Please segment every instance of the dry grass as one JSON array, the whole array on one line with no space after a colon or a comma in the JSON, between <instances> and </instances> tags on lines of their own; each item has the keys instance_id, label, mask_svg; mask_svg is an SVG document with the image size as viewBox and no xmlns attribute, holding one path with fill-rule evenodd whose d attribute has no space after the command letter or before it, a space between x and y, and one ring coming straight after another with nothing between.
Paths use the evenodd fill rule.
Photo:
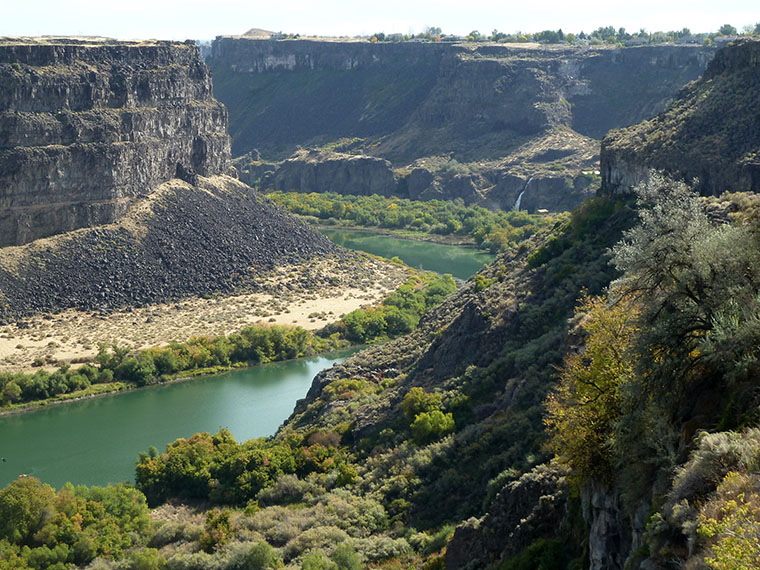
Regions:
<instances>
[{"instance_id":1,"label":"dry grass","mask_svg":"<svg viewBox=\"0 0 760 570\"><path fill-rule=\"evenodd\" d=\"M263 283L265 291L213 298L188 298L181 301L125 310L105 315L74 310L36 316L21 322L0 327L0 371L34 371L33 362L51 369L63 363L75 363L92 358L97 352L99 342L116 343L134 348L166 345L174 341L185 341L194 336L229 334L250 325L270 323L295 325L314 330L339 319L342 315L360 307L376 304L399 286L406 277L405 269L396 265L371 258L343 262L336 258L325 258L295 266L284 266L272 271Z\"/></svg>"}]
</instances>

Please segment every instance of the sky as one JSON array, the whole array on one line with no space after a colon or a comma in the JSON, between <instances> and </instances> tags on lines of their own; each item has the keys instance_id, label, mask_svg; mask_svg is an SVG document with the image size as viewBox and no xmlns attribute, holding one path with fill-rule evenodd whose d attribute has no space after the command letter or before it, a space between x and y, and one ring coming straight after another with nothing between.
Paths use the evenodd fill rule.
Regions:
<instances>
[{"instance_id":1,"label":"sky","mask_svg":"<svg viewBox=\"0 0 760 570\"><path fill-rule=\"evenodd\" d=\"M648 31L689 29L693 32L712 32L727 23L739 28L760 22L760 2L756 0L626 0L531 0L269 0L125 0L113 3L106 0L4 0L0 16L0 36L77 35L93 35L124 39L210 40L219 35L239 35L252 28L304 35L345 36L369 35L382 31L388 33L420 33L427 27L440 27L445 34L465 35L474 30L488 35L495 29L507 33L562 29L566 32L589 32L601 26L625 27L630 33L643 28Z\"/></svg>"}]
</instances>

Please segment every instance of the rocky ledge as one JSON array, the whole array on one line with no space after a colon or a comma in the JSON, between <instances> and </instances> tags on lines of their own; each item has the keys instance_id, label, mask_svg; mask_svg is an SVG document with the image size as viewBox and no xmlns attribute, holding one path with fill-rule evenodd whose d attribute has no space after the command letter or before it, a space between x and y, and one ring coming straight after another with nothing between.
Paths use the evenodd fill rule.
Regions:
<instances>
[{"instance_id":1,"label":"rocky ledge","mask_svg":"<svg viewBox=\"0 0 760 570\"><path fill-rule=\"evenodd\" d=\"M661 170L695 185L703 195L718 195L725 191L760 191L760 55L760 40L744 40L733 43L717 52L702 78L687 86L666 110L652 119L627 128L610 132L602 141L601 157L602 191L609 194L630 192L636 184L647 178L650 169Z\"/></svg>"}]
</instances>

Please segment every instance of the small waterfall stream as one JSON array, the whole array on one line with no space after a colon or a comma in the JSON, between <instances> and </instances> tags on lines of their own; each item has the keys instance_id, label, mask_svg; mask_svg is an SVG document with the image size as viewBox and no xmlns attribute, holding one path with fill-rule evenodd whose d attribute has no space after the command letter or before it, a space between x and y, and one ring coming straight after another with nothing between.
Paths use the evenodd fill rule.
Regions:
<instances>
[{"instance_id":1,"label":"small waterfall stream","mask_svg":"<svg viewBox=\"0 0 760 570\"><path fill-rule=\"evenodd\" d=\"M520 209L521 202L522 198L528 187L530 183L533 179L532 175L526 183L524 187L518 196L513 207L513 211L519 211Z\"/></svg>"}]
</instances>

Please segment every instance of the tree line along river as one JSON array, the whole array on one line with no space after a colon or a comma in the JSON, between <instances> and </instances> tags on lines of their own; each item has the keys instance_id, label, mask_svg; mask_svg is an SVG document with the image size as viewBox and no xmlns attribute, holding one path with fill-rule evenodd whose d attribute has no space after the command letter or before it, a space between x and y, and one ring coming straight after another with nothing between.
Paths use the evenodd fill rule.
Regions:
<instances>
[{"instance_id":1,"label":"tree line along river","mask_svg":"<svg viewBox=\"0 0 760 570\"><path fill-rule=\"evenodd\" d=\"M349 352L272 364L76 402L48 406L35 411L0 417L0 456L6 460L0 463L0 488L22 474L36 477L58 488L68 480L76 484L98 485L133 480L135 463L139 452L153 445L162 450L168 442L203 431L214 433L221 427L228 427L238 441L273 434L293 410L296 400L305 396L314 376L320 371L346 358ZM474 249L398 238L358 231L331 230L324 232L338 244L386 257L398 256L409 265L466 279L494 257Z\"/></svg>"}]
</instances>

